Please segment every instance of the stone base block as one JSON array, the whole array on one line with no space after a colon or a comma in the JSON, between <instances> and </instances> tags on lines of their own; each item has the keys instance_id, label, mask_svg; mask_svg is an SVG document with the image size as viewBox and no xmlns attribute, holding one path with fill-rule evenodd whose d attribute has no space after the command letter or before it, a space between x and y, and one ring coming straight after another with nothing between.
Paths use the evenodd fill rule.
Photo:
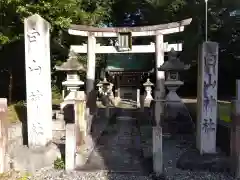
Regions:
<instances>
[{"instance_id":1,"label":"stone base block","mask_svg":"<svg viewBox=\"0 0 240 180\"><path fill-rule=\"evenodd\" d=\"M61 154L59 148L54 144L49 144L48 146L34 149L31 149L26 146L22 146L21 144L16 145L18 146L15 145L11 147L9 147L7 156L8 158L8 162L6 162L8 167L7 169L13 169L17 171L27 171L31 173L33 173L42 168L48 167L52 166L57 158L61 158Z\"/></svg>"}]
</instances>

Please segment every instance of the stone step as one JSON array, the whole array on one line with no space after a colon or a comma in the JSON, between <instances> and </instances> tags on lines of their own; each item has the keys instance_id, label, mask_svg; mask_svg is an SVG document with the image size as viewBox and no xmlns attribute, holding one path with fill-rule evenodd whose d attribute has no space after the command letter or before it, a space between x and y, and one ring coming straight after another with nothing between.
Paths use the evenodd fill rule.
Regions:
<instances>
[{"instance_id":1,"label":"stone step","mask_svg":"<svg viewBox=\"0 0 240 180\"><path fill-rule=\"evenodd\" d=\"M53 123L52 130L55 131L65 131L65 122L66 121L62 120L56 119L58 120L53 120L52 123Z\"/></svg>"}]
</instances>

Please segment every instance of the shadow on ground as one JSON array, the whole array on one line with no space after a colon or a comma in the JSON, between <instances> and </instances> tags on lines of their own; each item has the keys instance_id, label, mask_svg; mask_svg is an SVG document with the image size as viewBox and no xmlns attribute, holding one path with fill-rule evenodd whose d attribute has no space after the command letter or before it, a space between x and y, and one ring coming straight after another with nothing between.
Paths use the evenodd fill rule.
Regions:
<instances>
[{"instance_id":1,"label":"shadow on ground","mask_svg":"<svg viewBox=\"0 0 240 180\"><path fill-rule=\"evenodd\" d=\"M145 175L149 173L146 170L148 166L144 161L143 155L141 147L141 140L138 123L137 119L138 109L115 108L111 108L111 116L108 121L108 124L106 128L102 133L100 138L96 140L96 145L87 162L83 167L79 167L76 169L83 171L94 171L105 170L109 172L120 173L128 173L132 174ZM102 121L106 120L104 117L105 109L100 107L99 112L99 118L95 119L92 126L94 128L98 127L94 124L98 121Z\"/></svg>"}]
</instances>

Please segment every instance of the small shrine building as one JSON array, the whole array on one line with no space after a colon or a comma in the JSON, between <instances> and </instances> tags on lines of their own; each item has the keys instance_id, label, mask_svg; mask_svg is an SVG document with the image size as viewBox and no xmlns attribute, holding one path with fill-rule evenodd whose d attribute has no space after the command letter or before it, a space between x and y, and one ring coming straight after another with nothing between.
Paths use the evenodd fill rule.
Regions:
<instances>
[{"instance_id":1,"label":"small shrine building","mask_svg":"<svg viewBox=\"0 0 240 180\"><path fill-rule=\"evenodd\" d=\"M143 84L146 80L146 76L150 75L150 73L154 72L154 56L151 54L142 54L138 53L140 54L108 54L106 60L106 68L105 70L108 76L108 78L114 85L114 94L115 98L125 100L131 100L137 102L139 102L140 94L144 92L143 88Z\"/></svg>"}]
</instances>

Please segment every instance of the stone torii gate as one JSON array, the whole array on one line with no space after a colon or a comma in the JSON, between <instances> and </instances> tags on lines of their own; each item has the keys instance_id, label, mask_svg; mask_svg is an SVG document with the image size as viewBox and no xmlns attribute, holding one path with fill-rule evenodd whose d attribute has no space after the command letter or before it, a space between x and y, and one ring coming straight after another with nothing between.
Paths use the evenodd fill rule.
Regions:
<instances>
[{"instance_id":1,"label":"stone torii gate","mask_svg":"<svg viewBox=\"0 0 240 180\"><path fill-rule=\"evenodd\" d=\"M97 100L92 96L95 90L94 84L95 78L95 74L96 54L111 53L155 53L156 58L156 74L155 97L155 115L156 127L153 127L153 165L155 173L158 175L162 174L163 170L162 157L162 129L160 125L161 116L163 112L163 105L161 101L165 96L165 89L164 84L165 76L163 71L159 71L157 70L164 62L164 52L170 51L172 48L176 51L182 51L182 44L172 44L164 43L164 35L176 33L184 31L184 27L192 22L192 18L172 23L148 26L130 27L113 27L101 28L89 26L81 25L71 25L68 31L70 35L84 36L88 38L88 43L81 45L73 45L69 48L76 53L87 53L88 60L87 67L87 71L86 92L88 99L90 102L90 111ZM155 43L151 43L150 45L132 45L132 37L142 37L144 36L155 36ZM118 41L114 45L108 46L102 46L96 43L96 37L105 38L118 38ZM93 115L90 115L91 120Z\"/></svg>"}]
</instances>

